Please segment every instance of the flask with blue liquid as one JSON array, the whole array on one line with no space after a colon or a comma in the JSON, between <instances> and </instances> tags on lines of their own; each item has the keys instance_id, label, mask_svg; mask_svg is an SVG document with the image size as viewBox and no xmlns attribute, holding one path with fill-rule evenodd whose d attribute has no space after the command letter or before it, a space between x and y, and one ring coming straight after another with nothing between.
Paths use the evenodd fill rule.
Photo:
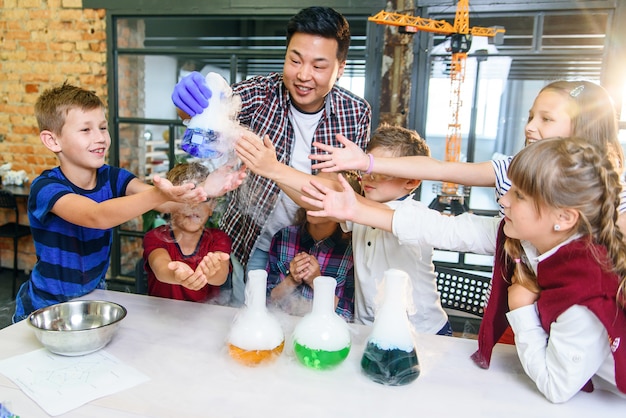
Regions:
<instances>
[{"instance_id":1,"label":"flask with blue liquid","mask_svg":"<svg viewBox=\"0 0 626 418\"><path fill-rule=\"evenodd\" d=\"M407 290L409 277L407 273L398 269L390 269L384 272L384 292L382 305L376 313L373 329L368 339L361 361L361 365L363 373L374 381L385 385L396 386L408 384L415 380L420 375L420 367L407 312L407 297L411 294Z\"/></svg>"}]
</instances>

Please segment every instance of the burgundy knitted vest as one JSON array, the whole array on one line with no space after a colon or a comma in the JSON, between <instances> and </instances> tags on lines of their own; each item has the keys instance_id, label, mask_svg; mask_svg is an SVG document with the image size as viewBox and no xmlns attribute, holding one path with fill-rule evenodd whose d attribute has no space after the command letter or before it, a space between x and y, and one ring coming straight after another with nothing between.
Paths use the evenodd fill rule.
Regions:
<instances>
[{"instance_id":1,"label":"burgundy knitted vest","mask_svg":"<svg viewBox=\"0 0 626 418\"><path fill-rule=\"evenodd\" d=\"M539 263L537 270L537 281L542 290L537 306L542 326L546 332L550 333L550 325L566 310L573 305L586 306L597 316L608 332L610 345L615 361L615 373L617 388L626 394L626 311L617 304L616 295L619 284L619 278L616 274L604 267L603 262L608 261L605 247L588 243L583 240L576 240L560 248L556 253ZM505 255L504 246L503 220L498 232L492 287L479 332L478 342L479 348L471 357L481 368L488 368L493 348L508 326L505 314L508 310L508 288L513 271L514 263ZM593 387L590 380L581 390L592 391Z\"/></svg>"}]
</instances>

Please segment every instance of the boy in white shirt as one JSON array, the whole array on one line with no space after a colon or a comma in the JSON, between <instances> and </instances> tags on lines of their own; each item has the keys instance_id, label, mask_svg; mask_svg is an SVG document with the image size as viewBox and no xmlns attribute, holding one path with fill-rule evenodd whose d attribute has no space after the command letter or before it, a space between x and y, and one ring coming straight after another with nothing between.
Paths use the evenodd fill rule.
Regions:
<instances>
[{"instance_id":1,"label":"boy in white shirt","mask_svg":"<svg viewBox=\"0 0 626 418\"><path fill-rule=\"evenodd\" d=\"M355 278L355 323L372 324L375 316L378 286L386 269L395 268L406 271L411 278L413 309L409 318L417 332L452 336L452 331L446 314L441 305L436 283L436 276L433 263L433 246L401 245L398 239L391 233L364 225L346 222L342 226L344 230L352 232ZM278 162L268 137L262 142L253 134L246 133L237 145L236 151L247 167L257 174L274 180L285 192L303 204L299 198L301 187L307 184L313 177ZM429 156L430 152L426 142L414 131L397 126L381 125L371 137L367 152L376 157L394 157L420 155ZM420 180L400 178L363 172L361 176L361 184L365 198L382 203L394 209L413 199L413 192L420 184Z\"/></svg>"}]
</instances>

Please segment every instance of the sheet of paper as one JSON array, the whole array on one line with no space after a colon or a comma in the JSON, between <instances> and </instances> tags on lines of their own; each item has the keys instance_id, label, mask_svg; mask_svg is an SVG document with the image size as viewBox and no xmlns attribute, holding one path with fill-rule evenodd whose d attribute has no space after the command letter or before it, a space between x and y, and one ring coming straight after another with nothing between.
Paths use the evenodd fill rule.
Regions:
<instances>
[{"instance_id":1,"label":"sheet of paper","mask_svg":"<svg viewBox=\"0 0 626 418\"><path fill-rule=\"evenodd\" d=\"M0 362L0 372L15 383L25 393L50 415L55 416L69 411L95 399L127 389L149 380L148 377L135 369L124 364L115 357L103 350L83 356L69 357L56 355L44 348L21 355L6 359Z\"/></svg>"}]
</instances>

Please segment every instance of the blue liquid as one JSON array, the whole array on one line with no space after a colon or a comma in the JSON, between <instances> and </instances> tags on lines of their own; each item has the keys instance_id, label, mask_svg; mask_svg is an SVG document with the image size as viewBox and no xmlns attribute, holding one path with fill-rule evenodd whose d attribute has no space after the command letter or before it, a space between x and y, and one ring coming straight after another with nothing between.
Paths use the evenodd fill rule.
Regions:
<instances>
[{"instance_id":1,"label":"blue liquid","mask_svg":"<svg viewBox=\"0 0 626 418\"><path fill-rule=\"evenodd\" d=\"M409 352L396 348L388 350L384 350L374 343L369 342L366 347L361 362L361 366L363 371L369 378L378 383L394 386L404 385L412 382L420 375L420 367L416 352L414 348Z\"/></svg>"},{"instance_id":2,"label":"blue liquid","mask_svg":"<svg viewBox=\"0 0 626 418\"><path fill-rule=\"evenodd\" d=\"M181 144L181 149L194 157L205 159L212 159L222 157L222 152L218 151L219 139L219 134L212 130L205 130L197 128L192 128L185 131Z\"/></svg>"}]
</instances>

